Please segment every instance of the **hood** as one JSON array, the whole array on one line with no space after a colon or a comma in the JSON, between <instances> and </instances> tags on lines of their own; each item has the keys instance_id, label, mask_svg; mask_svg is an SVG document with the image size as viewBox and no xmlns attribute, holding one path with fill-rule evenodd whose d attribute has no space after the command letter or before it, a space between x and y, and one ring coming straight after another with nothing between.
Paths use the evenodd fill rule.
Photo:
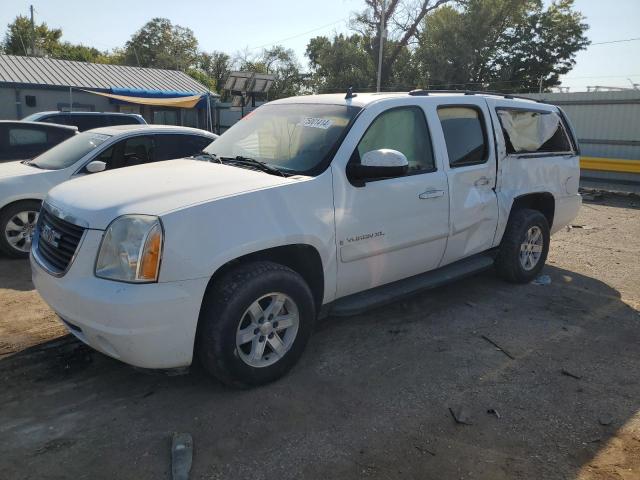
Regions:
<instances>
[{"instance_id":1,"label":"hood","mask_svg":"<svg viewBox=\"0 0 640 480\"><path fill-rule=\"evenodd\" d=\"M50 172L50 170L39 169L39 168L23 164L21 161L14 161L8 162L0 163L0 179L9 177L13 177L25 175L29 175L40 174Z\"/></svg>"},{"instance_id":2,"label":"hood","mask_svg":"<svg viewBox=\"0 0 640 480\"><path fill-rule=\"evenodd\" d=\"M293 182L294 180L248 169L188 159L181 159L131 167L89 175L66 182L54 188L50 191L46 201L61 210L66 214L87 221L90 228L105 229L112 220L123 214L137 214L160 215L186 206L250 191Z\"/></svg>"}]
</instances>

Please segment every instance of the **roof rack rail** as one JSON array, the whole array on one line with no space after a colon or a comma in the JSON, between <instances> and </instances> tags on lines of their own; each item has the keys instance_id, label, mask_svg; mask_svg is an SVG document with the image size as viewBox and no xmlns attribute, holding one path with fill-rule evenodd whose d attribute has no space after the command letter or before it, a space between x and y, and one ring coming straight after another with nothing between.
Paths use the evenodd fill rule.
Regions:
<instances>
[{"instance_id":1,"label":"roof rack rail","mask_svg":"<svg viewBox=\"0 0 640 480\"><path fill-rule=\"evenodd\" d=\"M522 99L531 101L539 103L545 103L541 100L532 98L519 95L506 94L504 93L489 91L458 90L439 90L419 89L409 91L409 95L416 96L427 96L433 93L457 93L467 95L489 95L498 96L502 97L506 99Z\"/></svg>"}]
</instances>

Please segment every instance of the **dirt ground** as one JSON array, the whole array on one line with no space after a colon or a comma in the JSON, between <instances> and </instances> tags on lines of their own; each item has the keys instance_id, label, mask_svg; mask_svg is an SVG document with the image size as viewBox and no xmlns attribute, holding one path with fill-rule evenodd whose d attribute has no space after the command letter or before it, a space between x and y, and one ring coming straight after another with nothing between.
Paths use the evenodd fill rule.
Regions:
<instances>
[{"instance_id":1,"label":"dirt ground","mask_svg":"<svg viewBox=\"0 0 640 480\"><path fill-rule=\"evenodd\" d=\"M321 479L364 478L387 479L576 479L581 480L640 479L640 198L608 196L585 202L574 228L554 235L549 261L543 273L550 276L552 284L515 286L501 281L488 272L360 316L321 321L300 364L283 380L262 388L244 391L229 390L207 377L197 367L182 377L138 370L89 350L68 335L32 287L27 261L0 261L0 479L159 479L171 477L170 446L172 432L191 432L194 443L192 479ZM456 424L449 409L466 418L467 424ZM504 348L500 351L482 336Z\"/></svg>"}]
</instances>

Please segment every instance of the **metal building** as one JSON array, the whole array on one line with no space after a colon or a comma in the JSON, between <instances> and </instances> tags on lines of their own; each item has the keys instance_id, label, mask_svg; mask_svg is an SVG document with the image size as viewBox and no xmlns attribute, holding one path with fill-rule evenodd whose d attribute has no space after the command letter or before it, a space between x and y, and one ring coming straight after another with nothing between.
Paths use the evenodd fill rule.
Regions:
<instances>
[{"instance_id":1,"label":"metal building","mask_svg":"<svg viewBox=\"0 0 640 480\"><path fill-rule=\"evenodd\" d=\"M204 86L183 72L179 71L61 60L39 57L0 55L0 119L21 119L33 113L52 110L94 111L111 111L142 114L148 123L182 125L203 128L207 126L207 101L191 109L144 105L122 102L85 92L84 89L104 93L146 97L185 97L191 95L201 95L218 98L217 94L211 92Z\"/></svg>"}]
</instances>

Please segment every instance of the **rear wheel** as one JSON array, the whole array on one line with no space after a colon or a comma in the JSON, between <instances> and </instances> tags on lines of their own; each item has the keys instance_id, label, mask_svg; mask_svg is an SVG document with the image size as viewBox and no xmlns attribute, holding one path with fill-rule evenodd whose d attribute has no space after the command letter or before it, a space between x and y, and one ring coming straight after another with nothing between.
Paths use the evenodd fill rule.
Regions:
<instances>
[{"instance_id":1,"label":"rear wheel","mask_svg":"<svg viewBox=\"0 0 640 480\"><path fill-rule=\"evenodd\" d=\"M299 274L282 265L265 261L259 261L240 266L224 275L207 293L201 313L197 343L198 356L207 371L225 383L235 386L251 386L264 384L282 377L299 359L311 334L316 313L312 294L308 286Z\"/></svg>"},{"instance_id":2,"label":"rear wheel","mask_svg":"<svg viewBox=\"0 0 640 480\"><path fill-rule=\"evenodd\" d=\"M531 209L521 209L512 212L500 246L498 255L495 262L496 268L500 276L509 281L516 283L527 283L536 278L543 267L547 257L550 239L549 226L546 218L541 212Z\"/></svg>"},{"instance_id":3,"label":"rear wheel","mask_svg":"<svg viewBox=\"0 0 640 480\"><path fill-rule=\"evenodd\" d=\"M38 201L29 200L17 202L5 208L0 214L0 251L11 258L27 258L31 247L32 239L36 226L41 205Z\"/></svg>"}]
</instances>

